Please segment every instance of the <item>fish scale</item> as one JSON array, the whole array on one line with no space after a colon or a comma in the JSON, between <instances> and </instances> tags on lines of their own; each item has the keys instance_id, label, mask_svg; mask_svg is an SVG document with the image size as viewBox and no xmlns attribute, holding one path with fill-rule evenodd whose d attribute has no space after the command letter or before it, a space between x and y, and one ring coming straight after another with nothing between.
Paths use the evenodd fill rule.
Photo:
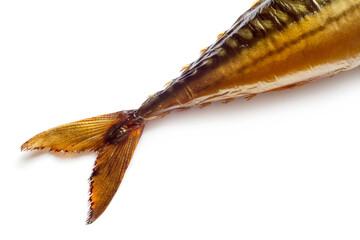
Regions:
<instances>
[{"instance_id":1,"label":"fish scale","mask_svg":"<svg viewBox=\"0 0 360 240\"><path fill-rule=\"evenodd\" d=\"M314 1L310 0L308 1L260 1L250 10L238 19L231 28L231 29L225 32L221 38L205 52L206 53L190 66L187 71L182 74L184 75L196 66L196 63L203 61L211 52L220 48L227 48L233 50L239 50L242 48L247 47L262 39L264 35L283 30L289 25L299 20L307 15L314 13L330 1ZM311 5L303 4L307 3ZM262 3L265 6L261 6Z\"/></svg>"},{"instance_id":2,"label":"fish scale","mask_svg":"<svg viewBox=\"0 0 360 240\"><path fill-rule=\"evenodd\" d=\"M155 94L142 105L139 110L139 115L145 119L152 118L172 110L207 104L216 101L225 101L239 96L254 95L265 92L293 87L306 81L310 81L331 75L343 70L350 69L358 65L348 64L353 58L357 58L359 43L353 36L354 32L359 39L359 30L357 26L350 27L352 21L360 20L359 13L359 0L263 0L256 3L251 9L246 12L212 45L177 78L163 90ZM353 49L349 49L351 57L344 55L345 51L335 46L341 41L349 41L356 45ZM331 56L326 54L327 48L336 49ZM351 29L352 34L344 34L342 28ZM353 15L350 22L343 21L349 14ZM316 46L324 52L310 50ZM343 34L342 38L335 37L336 34ZM339 24L345 25L339 28Z\"/></svg>"},{"instance_id":3,"label":"fish scale","mask_svg":"<svg viewBox=\"0 0 360 240\"><path fill-rule=\"evenodd\" d=\"M259 0L235 22L229 30L219 35L218 40L212 45L201 51L200 58L184 68L180 76L170 83L162 90L148 98L138 109L103 115L66 124L50 129L35 136L22 145L22 150L48 149L52 151L70 152L93 151L98 153L93 172L89 180L90 188L88 224L94 222L105 210L115 194L123 178L144 128L148 121L165 115L174 110L186 109L195 106L204 106L216 101L223 101L227 102L236 97L245 96L249 99L260 93L299 87L315 80L357 67L360 63L360 23L360 0Z\"/></svg>"}]
</instances>

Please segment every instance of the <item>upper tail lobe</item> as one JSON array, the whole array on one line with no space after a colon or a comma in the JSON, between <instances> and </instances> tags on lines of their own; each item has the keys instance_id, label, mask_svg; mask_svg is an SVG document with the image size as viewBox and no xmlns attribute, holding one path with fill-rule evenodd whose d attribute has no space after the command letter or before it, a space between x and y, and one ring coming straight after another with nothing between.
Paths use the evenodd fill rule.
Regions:
<instances>
[{"instance_id":1,"label":"upper tail lobe","mask_svg":"<svg viewBox=\"0 0 360 240\"><path fill-rule=\"evenodd\" d=\"M90 180L90 200L89 198L90 208L87 223L92 223L103 213L115 194L119 186L132 157L143 130L145 121L136 117L136 111L133 110L129 111L123 111L99 116L78 121L62 125L43 132L35 136L26 142L21 146L21 150L27 150L48 149L51 151L76 152L89 151L94 151L98 153L97 157Z\"/></svg>"}]
</instances>

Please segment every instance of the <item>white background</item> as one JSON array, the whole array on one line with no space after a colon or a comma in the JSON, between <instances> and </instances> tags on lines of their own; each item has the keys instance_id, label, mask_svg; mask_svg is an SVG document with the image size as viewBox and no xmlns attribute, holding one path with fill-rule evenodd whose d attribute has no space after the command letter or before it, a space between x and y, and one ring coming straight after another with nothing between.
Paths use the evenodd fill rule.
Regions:
<instances>
[{"instance_id":1,"label":"white background","mask_svg":"<svg viewBox=\"0 0 360 240\"><path fill-rule=\"evenodd\" d=\"M15 0L0 2L1 157L0 192L0 239L224 239L360 239L360 165L359 136L360 68L297 89L260 95L249 101L240 99L228 104L214 104L206 108L171 114L165 118L156 120L147 125L123 182L108 209L93 225L85 225L88 195L88 181L95 158L93 154L71 155L20 152L21 144L37 133L60 124L106 113L138 107L149 95L161 89L166 82L178 75L181 67L197 58L199 50L211 44L219 33L229 28L239 15L251 5L250 0L196 1L192 0L172 1L82 1L74 0L52 1L23 1Z\"/></svg>"}]
</instances>

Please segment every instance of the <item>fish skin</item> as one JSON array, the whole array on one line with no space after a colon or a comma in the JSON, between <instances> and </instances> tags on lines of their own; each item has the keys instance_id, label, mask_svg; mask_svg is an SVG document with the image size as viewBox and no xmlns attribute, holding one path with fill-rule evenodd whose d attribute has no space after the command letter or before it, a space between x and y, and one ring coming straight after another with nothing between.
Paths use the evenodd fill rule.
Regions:
<instances>
[{"instance_id":1,"label":"fish skin","mask_svg":"<svg viewBox=\"0 0 360 240\"><path fill-rule=\"evenodd\" d=\"M224 101L242 96L254 95L265 92L281 90L297 86L347 70L357 67L360 63L360 26L355 22L360 22L360 0L259 0L234 23L232 27L227 31L212 45L177 78L163 90L158 92L144 102L137 112L138 116L145 119L151 119L172 110L202 105L217 101Z\"/></svg>"},{"instance_id":2,"label":"fish skin","mask_svg":"<svg viewBox=\"0 0 360 240\"><path fill-rule=\"evenodd\" d=\"M121 183L146 124L148 120L164 116L173 110L185 110L194 106L205 106L214 101L228 102L237 97L246 96L250 99L260 93L299 87L310 82L356 67L360 64L360 24L355 24L360 22L360 0L260 0L241 16L230 29L220 36L216 42L204 50L199 59L189 65L180 76L169 83L165 89L151 96L136 110L127 110L86 119L62 125L43 132L30 139L21 146L21 150L31 150L45 149L58 152L73 152L92 151L98 154L90 179L88 224L93 223L107 208Z\"/></svg>"}]
</instances>

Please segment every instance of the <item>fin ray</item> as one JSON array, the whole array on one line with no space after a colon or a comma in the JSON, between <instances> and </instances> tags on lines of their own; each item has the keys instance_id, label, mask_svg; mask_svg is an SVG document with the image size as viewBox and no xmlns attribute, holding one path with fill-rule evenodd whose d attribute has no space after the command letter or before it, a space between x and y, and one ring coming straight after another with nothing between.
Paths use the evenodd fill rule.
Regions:
<instances>
[{"instance_id":1,"label":"fin ray","mask_svg":"<svg viewBox=\"0 0 360 240\"><path fill-rule=\"evenodd\" d=\"M105 210L111 201L115 194L123 178L134 152L143 130L143 125L140 125L139 127L132 129L126 137L119 143L105 145L100 151L94 166L93 172L89 180L90 182L90 199L89 197L90 208L87 223L89 224L95 221Z\"/></svg>"},{"instance_id":2,"label":"fin ray","mask_svg":"<svg viewBox=\"0 0 360 240\"><path fill-rule=\"evenodd\" d=\"M105 143L105 137L104 133L113 125L120 120L124 119L128 115L120 111L115 113L107 114L66 124L47 130L35 136L26 142L21 146L21 150L34 150L47 148L51 151L80 152L87 150L92 151L98 151Z\"/></svg>"}]
</instances>

